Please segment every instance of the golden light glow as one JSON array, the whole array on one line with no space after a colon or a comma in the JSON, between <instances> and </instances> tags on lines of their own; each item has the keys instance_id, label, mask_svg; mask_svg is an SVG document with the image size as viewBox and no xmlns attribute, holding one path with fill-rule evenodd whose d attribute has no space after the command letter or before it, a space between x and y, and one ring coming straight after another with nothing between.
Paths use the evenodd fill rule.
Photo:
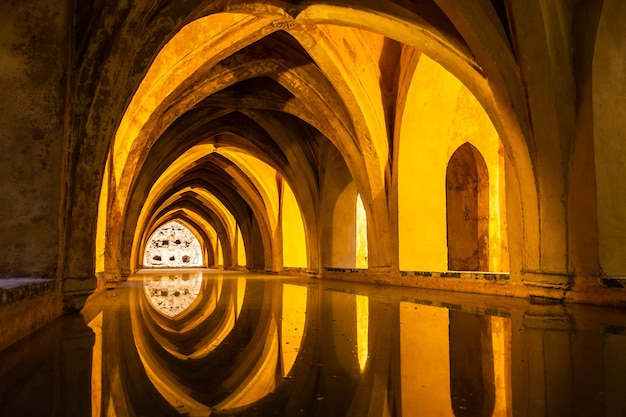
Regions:
<instances>
[{"instance_id":1,"label":"golden light glow","mask_svg":"<svg viewBox=\"0 0 626 417\"><path fill-rule=\"evenodd\" d=\"M459 79L444 69L438 62L453 70L476 91L488 87L484 80L467 72L468 61L463 46L446 43L432 47L432 40L445 38L432 26L429 33L397 34L410 23L398 18L340 6L312 5L303 8L295 19L282 8L265 4L263 14L218 13L193 20L174 35L158 53L129 104L112 143L102 189L103 196L100 200L95 269L104 271L106 254L112 259L106 267L134 271L141 263L141 251L147 240L146 233L165 220L156 205L186 173L213 152L233 163L224 165L224 175L230 175L258 222L264 253L249 247L251 255L264 257L265 267L278 272L283 267L318 269L324 266L367 269L370 265L394 265L398 259L401 270L448 270L445 189L442 185L446 164L453 152L464 142L472 143L484 157L489 169L489 271L508 270L508 251L504 189L504 160L500 140L484 109ZM357 183L370 214L369 224L360 194L357 201L356 224L333 224L332 234L306 233L321 220L311 218L308 204L304 205L305 220L293 194L311 202L300 183L282 186L284 172L245 146L245 152L230 140L234 133L220 133L180 155L153 184L136 224L131 256L127 257L127 231L109 219L124 219L127 202L148 151L172 122L203 99L242 80L235 76L208 76L194 85L194 95L179 95L191 76L276 31L285 22L285 30L308 52L346 107L341 109L354 123L339 123L326 135L337 149L351 175L350 198ZM211 246L213 264L228 267L247 264L241 231L232 213L217 198L205 190L186 190L219 219L220 240L214 228L202 246L205 253ZM390 144L396 140L398 145L398 176L391 175L392 188L397 185L399 242L392 241L396 214L389 210L389 180ZM275 73L276 81L294 93L302 75L296 70ZM399 98L394 119L388 118L388 89L398 88ZM320 236L332 235L331 249L322 249L310 244ZM387 77L390 65L398 65L397 87ZM204 231L200 213L190 213L199 230ZM343 234L356 234L355 243L335 231L343 227ZM183 198L180 191L166 200L173 204ZM368 245L367 231L381 240ZM106 241L122 242L107 250ZM333 110L320 105L320 115ZM297 150L284 149L288 159ZM119 252L124 252L123 262L116 262ZM416 37L424 48L417 52ZM390 141L388 131L398 132ZM368 17L362 21L355 16Z\"/></svg>"},{"instance_id":2,"label":"golden light glow","mask_svg":"<svg viewBox=\"0 0 626 417\"><path fill-rule=\"evenodd\" d=\"M108 185L109 175L109 164L107 160L105 168L99 200L98 209L97 225L95 245L96 254L95 259L96 259L95 270L96 273L105 271L105 258L106 242L107 220L108 219L107 206L109 189Z\"/></svg>"},{"instance_id":3,"label":"golden light glow","mask_svg":"<svg viewBox=\"0 0 626 417\"><path fill-rule=\"evenodd\" d=\"M245 293L246 285L246 279L244 278L238 278L237 281L236 305L236 318L239 318L240 313L243 305Z\"/></svg>"},{"instance_id":4,"label":"golden light glow","mask_svg":"<svg viewBox=\"0 0 626 417\"><path fill-rule=\"evenodd\" d=\"M253 403L264 397L275 389L276 385L276 374L279 354L278 331L276 323L273 317L267 328L267 332L264 336L264 342L261 354L257 357L253 368L248 374L243 381L238 381L236 388L227 398L215 406L215 409L222 410L240 407ZM233 384L228 380L223 383L226 388ZM234 380L237 375L233 374L230 379Z\"/></svg>"},{"instance_id":5,"label":"golden light glow","mask_svg":"<svg viewBox=\"0 0 626 417\"><path fill-rule=\"evenodd\" d=\"M102 414L101 406L102 402L102 353L103 343L102 336L103 312L100 312L97 316L92 319L88 324L94 333L94 344L92 350L91 388L92 417L100 417Z\"/></svg>"},{"instance_id":6,"label":"golden light glow","mask_svg":"<svg viewBox=\"0 0 626 417\"><path fill-rule=\"evenodd\" d=\"M245 248L245 244L244 243L243 238L240 227L238 225L237 228L237 265L242 266L246 266L247 264Z\"/></svg>"},{"instance_id":7,"label":"golden light glow","mask_svg":"<svg viewBox=\"0 0 626 417\"><path fill-rule=\"evenodd\" d=\"M292 190L288 183L283 180L282 206L281 215L282 225L281 229L282 233L283 249L283 265L286 267L294 267L307 268L307 250L305 232L302 216L298 203Z\"/></svg>"},{"instance_id":8,"label":"golden light glow","mask_svg":"<svg viewBox=\"0 0 626 417\"><path fill-rule=\"evenodd\" d=\"M282 376L287 376L291 370L299 352L302 341L306 319L306 312L308 292L308 287L288 284L283 284L281 332L281 362Z\"/></svg>"},{"instance_id":9,"label":"golden light glow","mask_svg":"<svg viewBox=\"0 0 626 417\"><path fill-rule=\"evenodd\" d=\"M356 300L357 335L357 343L358 361L362 373L367 363L369 352L369 299L367 296L357 295Z\"/></svg>"},{"instance_id":10,"label":"golden light glow","mask_svg":"<svg viewBox=\"0 0 626 417\"><path fill-rule=\"evenodd\" d=\"M447 248L446 201L446 169L451 156L464 143L469 142L480 152L488 168L489 184L489 271L500 271L508 269L508 256L504 200L504 164L502 146L496 130L482 107L468 89L455 77L430 58L422 54L419 59L408 90L400 128L400 143L398 169L399 262L401 270L444 271L448 269Z\"/></svg>"},{"instance_id":11,"label":"golden light glow","mask_svg":"<svg viewBox=\"0 0 626 417\"><path fill-rule=\"evenodd\" d=\"M279 205L279 192L276 177L276 170L272 167L254 156L240 152L236 149L230 148L220 148L219 153L234 162L238 169L242 170L250 181L255 185L255 189L261 194L272 229L272 233L276 232L276 227L278 223ZM225 171L229 174L229 169Z\"/></svg>"},{"instance_id":12,"label":"golden light glow","mask_svg":"<svg viewBox=\"0 0 626 417\"><path fill-rule=\"evenodd\" d=\"M511 325L511 320L501 317L491 316L491 325L494 361L495 395L495 400L493 417L507 417L511 416L512 410L512 398L511 367L511 340L512 336Z\"/></svg>"},{"instance_id":13,"label":"golden light glow","mask_svg":"<svg viewBox=\"0 0 626 417\"><path fill-rule=\"evenodd\" d=\"M367 216L360 194L357 194L356 205L356 268L368 268L368 249L367 226Z\"/></svg>"},{"instance_id":14,"label":"golden light glow","mask_svg":"<svg viewBox=\"0 0 626 417\"><path fill-rule=\"evenodd\" d=\"M430 417L434 416L449 417L454 417L451 401L450 382L449 333L449 313L448 309L405 302L400 302L400 324L401 390L403 417Z\"/></svg>"},{"instance_id":15,"label":"golden light glow","mask_svg":"<svg viewBox=\"0 0 626 417\"><path fill-rule=\"evenodd\" d=\"M222 243L221 239L217 238L216 251L216 256L217 262L216 262L218 266L223 266L224 264L224 260Z\"/></svg>"},{"instance_id":16,"label":"golden light glow","mask_svg":"<svg viewBox=\"0 0 626 417\"><path fill-rule=\"evenodd\" d=\"M206 218L200 214L184 208L185 209L176 209L164 212L160 212L161 216L157 217L153 216L146 221L152 226L145 229L141 235L142 244L136 244L133 241L133 253L137 256L142 255L138 260L143 260L143 255L149 242L148 237L152 235L160 224L159 220L174 218L179 223L183 225L195 235L201 247L201 252L203 255L203 264L206 263L205 255L207 246L214 247L217 241L217 233L212 225L208 222ZM200 229L208 237L208 242L204 241L196 227ZM174 195L163 204L165 208L169 202L176 199L178 195ZM195 224L192 224L185 219L188 219ZM139 233L138 227L135 233ZM138 251L142 248L142 252Z\"/></svg>"},{"instance_id":17,"label":"golden light glow","mask_svg":"<svg viewBox=\"0 0 626 417\"><path fill-rule=\"evenodd\" d=\"M250 43L272 31L267 29L270 21L250 15L231 13L221 13L194 20L181 29L174 38L164 46L155 59L133 98L116 133L114 152L114 177L119 184L129 156L133 148L141 144L141 130L156 107L160 104L191 74L201 66L213 61L215 63L234 52L241 47L244 39L248 38ZM196 97L206 97L199 93Z\"/></svg>"},{"instance_id":18,"label":"golden light glow","mask_svg":"<svg viewBox=\"0 0 626 417\"><path fill-rule=\"evenodd\" d=\"M199 295L202 284L202 274L198 273L193 273L189 274L171 274L159 276L146 275L143 280L143 287L146 295L151 304L160 312L169 317L175 317L187 309Z\"/></svg>"},{"instance_id":19,"label":"golden light glow","mask_svg":"<svg viewBox=\"0 0 626 417\"><path fill-rule=\"evenodd\" d=\"M194 266L202 266L203 262L202 249L198 239L189 229L179 222L175 221L170 221L158 228L151 236L148 240L144 255L143 266L162 266L171 267Z\"/></svg>"},{"instance_id":20,"label":"golden light glow","mask_svg":"<svg viewBox=\"0 0 626 417\"><path fill-rule=\"evenodd\" d=\"M369 299L353 294L331 291L324 295L327 299L329 315L328 320L332 320L331 324L332 350L333 355L344 371L354 380L358 380L366 364L369 351L368 339L369 311L367 304Z\"/></svg>"}]
</instances>

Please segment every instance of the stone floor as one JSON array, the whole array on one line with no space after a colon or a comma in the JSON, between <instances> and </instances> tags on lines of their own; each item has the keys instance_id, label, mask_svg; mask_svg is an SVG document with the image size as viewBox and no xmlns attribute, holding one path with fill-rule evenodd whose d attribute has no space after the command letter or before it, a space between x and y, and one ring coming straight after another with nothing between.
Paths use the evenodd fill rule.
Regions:
<instances>
[{"instance_id":1,"label":"stone floor","mask_svg":"<svg viewBox=\"0 0 626 417\"><path fill-rule=\"evenodd\" d=\"M65 316L0 353L0 416L198 416L219 415L248 416L467 416L626 416L626 311L578 305L533 303L519 299L268 275L202 270L160 270L140 273L120 285L91 298L81 314Z\"/></svg>"}]
</instances>

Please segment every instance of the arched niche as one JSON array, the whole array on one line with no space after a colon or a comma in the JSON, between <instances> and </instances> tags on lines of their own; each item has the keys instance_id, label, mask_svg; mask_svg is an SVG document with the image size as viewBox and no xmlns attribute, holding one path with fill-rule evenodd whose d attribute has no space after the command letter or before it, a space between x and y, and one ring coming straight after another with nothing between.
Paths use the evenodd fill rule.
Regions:
<instances>
[{"instance_id":1,"label":"arched niche","mask_svg":"<svg viewBox=\"0 0 626 417\"><path fill-rule=\"evenodd\" d=\"M397 151L395 155L397 166L396 184L397 188L399 263L400 271L443 271L454 268L448 268L448 232L446 176L449 162L455 152L463 145L472 146L481 156L486 167L485 177L487 186L483 190L483 199L486 203L487 232L485 236L489 255L488 260L480 270L487 271L509 271L507 198L514 200L514 193L507 194L505 175L506 160L503 144L487 112L468 88L456 77L426 55L421 54L413 58L414 64L412 72L406 76L409 80L405 86L404 99L398 119Z\"/></svg>"},{"instance_id":2,"label":"arched niche","mask_svg":"<svg viewBox=\"0 0 626 417\"><path fill-rule=\"evenodd\" d=\"M487 166L484 159L478 150L469 143L465 143L455 151L448 164L446 174L446 206L448 261L448 269L459 271L487 271L489 267L489 182Z\"/></svg>"}]
</instances>

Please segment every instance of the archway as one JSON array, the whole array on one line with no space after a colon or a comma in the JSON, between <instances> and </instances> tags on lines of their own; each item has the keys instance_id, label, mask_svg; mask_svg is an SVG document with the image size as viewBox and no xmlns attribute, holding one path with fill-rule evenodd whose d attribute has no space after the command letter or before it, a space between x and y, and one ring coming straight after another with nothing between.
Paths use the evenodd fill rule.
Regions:
<instances>
[{"instance_id":1,"label":"archway","mask_svg":"<svg viewBox=\"0 0 626 417\"><path fill-rule=\"evenodd\" d=\"M483 157L477 149L468 142L457 149L450 159L446 173L446 200L447 220L448 270L467 271L487 271L489 267L489 183L487 167Z\"/></svg>"}]
</instances>

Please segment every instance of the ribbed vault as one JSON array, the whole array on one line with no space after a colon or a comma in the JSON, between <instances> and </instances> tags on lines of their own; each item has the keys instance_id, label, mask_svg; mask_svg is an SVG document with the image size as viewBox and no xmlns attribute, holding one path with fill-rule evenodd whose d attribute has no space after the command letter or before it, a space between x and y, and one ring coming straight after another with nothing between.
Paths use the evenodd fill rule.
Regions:
<instances>
[{"instance_id":1,"label":"ribbed vault","mask_svg":"<svg viewBox=\"0 0 626 417\"><path fill-rule=\"evenodd\" d=\"M94 152L107 155L100 196L95 254L97 269L108 279L119 279L138 270L149 234L164 222L178 219L187 223L203 240L208 266L286 272L284 257L297 257L297 270L320 276L328 270L357 268L356 203L360 197L366 214L368 271L372 274L397 274L401 266L399 243L399 228L405 227L398 215L399 200L408 195L404 184L415 184L415 192L427 196L429 185L420 185L421 178L403 178L397 167L404 158L400 144L415 141L439 145L441 158L430 158L438 173L463 141L490 154L490 180L499 186L491 191L491 211L509 204L513 222L494 214L489 236L491 256L501 257L500 248L521 255L510 265L511 271L536 270L544 261L559 264L539 238L538 199L549 206L552 200L540 200L545 187L537 186L531 146L527 141L528 123L508 25L489 3L463 16L464 6L445 1L410 3L381 2L293 5L280 2L198 2L193 10L171 4L153 10L147 5L128 10L127 21L120 20L119 45L128 45L134 58L113 64L118 71L136 71L136 77L125 77L114 90L123 95L122 103L96 104L116 122L116 132L98 131ZM461 116L455 119L436 112L419 115L428 125L417 130L405 128L420 108L419 101L435 93L440 87L447 106ZM141 35L133 27L144 22L147 13L151 19L167 16L174 19ZM501 265L510 266L508 260L489 263L491 271L501 271ZM84 128L89 131L101 116L90 114ZM448 133L430 138L430 132L462 132L462 141ZM445 253L445 230L434 250ZM97 88L103 89L111 73L106 68ZM113 49L108 54L122 58L122 50ZM428 144L423 151L422 159L429 160ZM419 204L442 204L428 198ZM97 56L96 50L86 50L87 56ZM90 146L86 143L78 146L82 153ZM415 89L421 82L429 92ZM550 233L559 233L558 227L550 226ZM87 89L91 82L81 79Z\"/></svg>"}]
</instances>

